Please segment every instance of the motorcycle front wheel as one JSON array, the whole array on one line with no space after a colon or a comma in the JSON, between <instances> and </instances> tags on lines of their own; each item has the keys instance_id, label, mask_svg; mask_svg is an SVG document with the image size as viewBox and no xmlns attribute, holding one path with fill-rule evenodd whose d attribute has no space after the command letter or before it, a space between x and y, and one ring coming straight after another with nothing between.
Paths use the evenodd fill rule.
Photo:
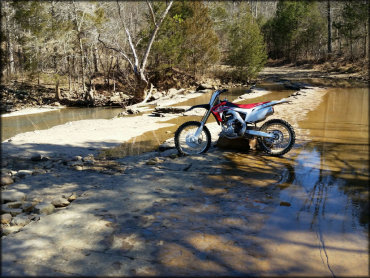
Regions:
<instances>
[{"instance_id":1,"label":"motorcycle front wheel","mask_svg":"<svg viewBox=\"0 0 370 278\"><path fill-rule=\"evenodd\" d=\"M194 121L190 121L183 124L178 128L175 134L175 145L180 155L190 155L199 154L207 152L210 147L211 143L211 135L207 127L203 125L203 129L201 133L198 138L195 138L195 133L202 123Z\"/></svg>"},{"instance_id":2,"label":"motorcycle front wheel","mask_svg":"<svg viewBox=\"0 0 370 278\"><path fill-rule=\"evenodd\" d=\"M258 141L261 148L268 154L275 156L280 156L290 151L293 146L295 142L295 133L291 125L287 122L283 120L279 119L273 119L266 122L261 126L260 131L266 132L274 135L274 138L258 137Z\"/></svg>"}]
</instances>

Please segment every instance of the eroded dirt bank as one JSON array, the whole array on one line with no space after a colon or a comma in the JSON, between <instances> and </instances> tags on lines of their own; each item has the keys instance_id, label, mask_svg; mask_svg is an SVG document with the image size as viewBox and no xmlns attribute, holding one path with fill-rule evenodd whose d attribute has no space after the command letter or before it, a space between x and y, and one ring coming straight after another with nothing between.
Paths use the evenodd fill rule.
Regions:
<instances>
[{"instance_id":1,"label":"eroded dirt bank","mask_svg":"<svg viewBox=\"0 0 370 278\"><path fill-rule=\"evenodd\" d=\"M26 151L25 155L6 160L8 169L12 167L17 181L3 188L3 194L12 205L10 225L6 224L2 227L8 235L2 238L2 270L4 275L48 275L52 272L59 276L72 275L114 275L118 276L173 275L314 275L319 276L340 275L367 275L368 267L367 245L363 238L349 235L346 240L338 233L326 246L321 234L304 226L291 228L288 234L276 227L276 233L268 233L266 224L272 222L271 215L278 208L290 216L294 202L283 194L296 177L313 173L300 172L303 168L294 168L302 162L294 160L302 153L302 145L311 140L309 129L300 129L299 122L318 107L326 93L326 89L308 88L290 97L292 103L276 107L274 116L284 118L295 127L298 139L296 148L282 158L270 158L257 152L237 153L211 148L207 154L193 157L178 157L173 149L113 160L100 160L88 154L94 150L81 151L87 147L66 134L89 130L92 142L101 142L111 131L108 122L78 123L71 129L67 126L60 129L60 145L65 147L57 152L58 141L40 142L58 134L57 129L24 137L20 136L3 145L4 153L21 154ZM126 123L126 129L135 134L141 124L146 123L149 130L159 124L158 119L138 121L141 116L129 119L135 124ZM53 156L42 152L48 145L61 156ZM106 128L100 137L92 132L94 128ZM32 148L26 148L20 139L34 142ZM209 126L213 136L218 131L212 122ZM302 213L302 218L309 217L307 213ZM87 148L101 147L93 144ZM274 219L279 223L285 219Z\"/></svg>"}]
</instances>

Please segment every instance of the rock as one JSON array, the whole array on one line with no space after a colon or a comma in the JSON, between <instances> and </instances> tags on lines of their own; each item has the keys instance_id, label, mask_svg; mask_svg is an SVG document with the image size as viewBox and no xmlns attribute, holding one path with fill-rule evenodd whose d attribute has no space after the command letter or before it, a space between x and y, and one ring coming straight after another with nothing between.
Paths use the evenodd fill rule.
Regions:
<instances>
[{"instance_id":1,"label":"rock","mask_svg":"<svg viewBox=\"0 0 370 278\"><path fill-rule=\"evenodd\" d=\"M77 199L77 194L76 193L72 193L67 199L70 203L71 202Z\"/></svg>"},{"instance_id":2,"label":"rock","mask_svg":"<svg viewBox=\"0 0 370 278\"><path fill-rule=\"evenodd\" d=\"M126 94L122 93L124 92L119 92L119 95L122 100L126 100L130 99L130 96Z\"/></svg>"},{"instance_id":3,"label":"rock","mask_svg":"<svg viewBox=\"0 0 370 278\"><path fill-rule=\"evenodd\" d=\"M82 156L76 156L71 160L76 161L82 161Z\"/></svg>"},{"instance_id":4,"label":"rock","mask_svg":"<svg viewBox=\"0 0 370 278\"><path fill-rule=\"evenodd\" d=\"M78 171L82 171L83 170L83 166L76 165L75 167L74 165L74 169Z\"/></svg>"},{"instance_id":5,"label":"rock","mask_svg":"<svg viewBox=\"0 0 370 278\"><path fill-rule=\"evenodd\" d=\"M172 96L176 95L177 93L178 95L179 90L175 88L170 88L168 91L167 95Z\"/></svg>"},{"instance_id":6,"label":"rock","mask_svg":"<svg viewBox=\"0 0 370 278\"><path fill-rule=\"evenodd\" d=\"M291 205L291 203L285 201L281 201L280 204L280 206L285 206L290 207Z\"/></svg>"},{"instance_id":7,"label":"rock","mask_svg":"<svg viewBox=\"0 0 370 278\"><path fill-rule=\"evenodd\" d=\"M169 155L169 158L174 159L178 157L178 154L176 153L172 153L174 154Z\"/></svg>"},{"instance_id":8,"label":"rock","mask_svg":"<svg viewBox=\"0 0 370 278\"><path fill-rule=\"evenodd\" d=\"M32 174L32 175L45 174L46 172L46 170L42 169L35 169Z\"/></svg>"},{"instance_id":9,"label":"rock","mask_svg":"<svg viewBox=\"0 0 370 278\"><path fill-rule=\"evenodd\" d=\"M21 207L24 213L25 212L31 212L33 210L35 206L38 202L24 202Z\"/></svg>"},{"instance_id":10,"label":"rock","mask_svg":"<svg viewBox=\"0 0 370 278\"><path fill-rule=\"evenodd\" d=\"M10 223L12 219L12 215L8 213L4 214L2 214L1 217L1 224L10 224Z\"/></svg>"},{"instance_id":11,"label":"rock","mask_svg":"<svg viewBox=\"0 0 370 278\"><path fill-rule=\"evenodd\" d=\"M202 83L197 87L196 91L211 89L211 90L215 89L215 86L207 83Z\"/></svg>"},{"instance_id":12,"label":"rock","mask_svg":"<svg viewBox=\"0 0 370 278\"><path fill-rule=\"evenodd\" d=\"M11 176L15 176L17 173L17 171L11 170L9 170L9 172Z\"/></svg>"},{"instance_id":13,"label":"rock","mask_svg":"<svg viewBox=\"0 0 370 278\"><path fill-rule=\"evenodd\" d=\"M48 215L54 212L55 208L53 204L45 202L41 202L35 206L35 209L37 213L44 214Z\"/></svg>"},{"instance_id":14,"label":"rock","mask_svg":"<svg viewBox=\"0 0 370 278\"><path fill-rule=\"evenodd\" d=\"M2 186L9 185L14 183L14 180L9 176L2 176L1 179L1 184Z\"/></svg>"},{"instance_id":15,"label":"rock","mask_svg":"<svg viewBox=\"0 0 370 278\"><path fill-rule=\"evenodd\" d=\"M50 159L49 158L40 154L36 154L31 157L31 161L38 162L42 161L46 161Z\"/></svg>"},{"instance_id":16,"label":"rock","mask_svg":"<svg viewBox=\"0 0 370 278\"><path fill-rule=\"evenodd\" d=\"M119 95L117 96L113 96L110 98L110 102L115 103L121 103L122 101L120 96Z\"/></svg>"},{"instance_id":17,"label":"rock","mask_svg":"<svg viewBox=\"0 0 370 278\"><path fill-rule=\"evenodd\" d=\"M6 227L2 228L2 234L6 236L7 235L18 232L22 227L18 226L9 226L11 227Z\"/></svg>"},{"instance_id":18,"label":"rock","mask_svg":"<svg viewBox=\"0 0 370 278\"><path fill-rule=\"evenodd\" d=\"M151 101L156 100L162 97L164 95L162 93L158 92L157 92L153 94L150 99Z\"/></svg>"},{"instance_id":19,"label":"rock","mask_svg":"<svg viewBox=\"0 0 370 278\"><path fill-rule=\"evenodd\" d=\"M10 208L20 208L22 206L22 202L18 201L16 202L8 202L6 205Z\"/></svg>"},{"instance_id":20,"label":"rock","mask_svg":"<svg viewBox=\"0 0 370 278\"><path fill-rule=\"evenodd\" d=\"M157 117L165 117L165 115L161 113L156 112L152 112L152 114L150 115Z\"/></svg>"},{"instance_id":21,"label":"rock","mask_svg":"<svg viewBox=\"0 0 370 278\"><path fill-rule=\"evenodd\" d=\"M27 215L21 214L19 215L18 215L12 219L12 224L23 227L24 226L30 223L31 221L28 217Z\"/></svg>"},{"instance_id":22,"label":"rock","mask_svg":"<svg viewBox=\"0 0 370 278\"><path fill-rule=\"evenodd\" d=\"M5 190L1 192L1 196L3 204L5 202L19 201L22 201L26 199L26 194L22 192L18 191L14 189L10 189L12 190Z\"/></svg>"},{"instance_id":23,"label":"rock","mask_svg":"<svg viewBox=\"0 0 370 278\"><path fill-rule=\"evenodd\" d=\"M127 110L128 115L129 114L139 114L140 112L140 110L139 109L129 108Z\"/></svg>"},{"instance_id":24,"label":"rock","mask_svg":"<svg viewBox=\"0 0 370 278\"><path fill-rule=\"evenodd\" d=\"M155 165L159 163L164 162L162 160L157 157L151 159L146 162L147 165Z\"/></svg>"},{"instance_id":25,"label":"rock","mask_svg":"<svg viewBox=\"0 0 370 278\"><path fill-rule=\"evenodd\" d=\"M33 172L30 170L19 170L16 175L17 177L21 178L25 178L27 176L32 175Z\"/></svg>"},{"instance_id":26,"label":"rock","mask_svg":"<svg viewBox=\"0 0 370 278\"><path fill-rule=\"evenodd\" d=\"M83 161L82 160L78 160L76 161L72 161L68 163L71 167L78 166L83 166Z\"/></svg>"},{"instance_id":27,"label":"rock","mask_svg":"<svg viewBox=\"0 0 370 278\"><path fill-rule=\"evenodd\" d=\"M82 159L83 161L84 162L89 165L93 165L95 161L94 158L94 156L93 155L89 155L87 156Z\"/></svg>"},{"instance_id":28,"label":"rock","mask_svg":"<svg viewBox=\"0 0 370 278\"><path fill-rule=\"evenodd\" d=\"M123 117L128 115L130 114L125 111L121 112L117 115L118 119L119 117Z\"/></svg>"},{"instance_id":29,"label":"rock","mask_svg":"<svg viewBox=\"0 0 370 278\"><path fill-rule=\"evenodd\" d=\"M51 105L54 106L59 106L62 105L58 102L55 102Z\"/></svg>"},{"instance_id":30,"label":"rock","mask_svg":"<svg viewBox=\"0 0 370 278\"><path fill-rule=\"evenodd\" d=\"M10 208L6 205L8 204L2 204L1 206L1 210L3 213L7 213L13 215L11 216L15 216L22 213L22 209L16 208Z\"/></svg>"},{"instance_id":31,"label":"rock","mask_svg":"<svg viewBox=\"0 0 370 278\"><path fill-rule=\"evenodd\" d=\"M55 206L56 207L64 207L69 205L70 203L66 198L60 197L61 198L56 198L52 200L51 204Z\"/></svg>"},{"instance_id":32,"label":"rock","mask_svg":"<svg viewBox=\"0 0 370 278\"><path fill-rule=\"evenodd\" d=\"M150 160L146 162L146 165L155 165L158 163L154 162L156 161Z\"/></svg>"}]
</instances>

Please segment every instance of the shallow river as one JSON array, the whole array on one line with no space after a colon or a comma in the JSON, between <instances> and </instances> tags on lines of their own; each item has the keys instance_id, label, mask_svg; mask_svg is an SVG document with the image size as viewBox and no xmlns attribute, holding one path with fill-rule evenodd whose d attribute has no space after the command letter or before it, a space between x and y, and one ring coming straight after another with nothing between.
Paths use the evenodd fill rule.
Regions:
<instances>
[{"instance_id":1,"label":"shallow river","mask_svg":"<svg viewBox=\"0 0 370 278\"><path fill-rule=\"evenodd\" d=\"M273 254L269 262L275 274L286 274L305 272L304 268L315 269L317 274L330 276L339 273L343 275L368 274L369 180L369 97L368 88L330 89L317 109L309 113L307 118L299 123L300 127L309 130L311 138L306 141L298 140L296 148L282 158L272 158L257 154L253 156L236 153L229 155L230 167L224 170L224 174L232 178L238 172L242 172L249 185L259 188L266 186L263 190L264 194L277 203L262 231L258 236L263 242L263 246L268 253ZM264 178L272 177L268 174L278 173L281 179L278 186L271 186L271 182L262 183ZM345 272L348 266L352 266L352 272ZM261 199L262 204L267 200Z\"/></svg>"}]
</instances>

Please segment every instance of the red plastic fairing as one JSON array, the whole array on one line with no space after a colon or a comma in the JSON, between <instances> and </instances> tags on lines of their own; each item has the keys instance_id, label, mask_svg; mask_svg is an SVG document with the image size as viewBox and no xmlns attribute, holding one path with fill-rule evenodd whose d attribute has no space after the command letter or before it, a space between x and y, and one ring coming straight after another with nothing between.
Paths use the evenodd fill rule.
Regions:
<instances>
[{"instance_id":1,"label":"red plastic fairing","mask_svg":"<svg viewBox=\"0 0 370 278\"><path fill-rule=\"evenodd\" d=\"M245 104L234 104L237 105L239 108L250 109L263 104L267 103L269 102L258 102L260 103Z\"/></svg>"},{"instance_id":2,"label":"red plastic fairing","mask_svg":"<svg viewBox=\"0 0 370 278\"><path fill-rule=\"evenodd\" d=\"M219 104L213 107L211 111L213 115L214 115L217 120L217 121L222 122L221 115L220 117L220 112L222 112L229 109L228 107L223 108L222 106L223 106L227 103L224 101Z\"/></svg>"}]
</instances>

